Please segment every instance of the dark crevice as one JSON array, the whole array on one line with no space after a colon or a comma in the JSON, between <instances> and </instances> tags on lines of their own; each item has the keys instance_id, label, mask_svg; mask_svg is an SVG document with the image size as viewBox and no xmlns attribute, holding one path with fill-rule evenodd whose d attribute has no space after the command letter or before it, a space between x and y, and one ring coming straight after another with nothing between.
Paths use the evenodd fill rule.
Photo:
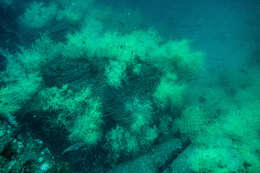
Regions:
<instances>
[{"instance_id":1,"label":"dark crevice","mask_svg":"<svg viewBox=\"0 0 260 173\"><path fill-rule=\"evenodd\" d=\"M163 173L164 171L165 170L170 167L170 166L174 160L176 160L181 153L186 150L187 147L191 144L190 140L185 140L182 144L182 146L176 150L172 152L169 158L160 166L159 167L156 172L157 173Z\"/></svg>"}]
</instances>

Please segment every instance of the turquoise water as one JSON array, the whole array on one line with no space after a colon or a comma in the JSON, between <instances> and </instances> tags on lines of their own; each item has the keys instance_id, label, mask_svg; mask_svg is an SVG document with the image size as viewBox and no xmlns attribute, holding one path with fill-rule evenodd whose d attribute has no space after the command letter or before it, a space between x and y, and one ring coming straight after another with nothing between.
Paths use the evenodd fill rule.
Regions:
<instances>
[{"instance_id":1,"label":"turquoise water","mask_svg":"<svg viewBox=\"0 0 260 173\"><path fill-rule=\"evenodd\" d=\"M249 1L221 0L216 2L203 0L193 1L174 0L170 1L84 0L25 1L11 0L0 0L0 75L0 172L27 172L138 173L260 173L260 78L259 23L260 3L256 0Z\"/></svg>"}]
</instances>

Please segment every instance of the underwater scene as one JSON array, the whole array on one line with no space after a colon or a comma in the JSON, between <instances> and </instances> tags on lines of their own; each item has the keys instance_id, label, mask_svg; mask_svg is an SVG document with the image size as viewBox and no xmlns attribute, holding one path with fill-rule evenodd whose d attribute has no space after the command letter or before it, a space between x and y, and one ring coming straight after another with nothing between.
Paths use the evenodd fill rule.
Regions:
<instances>
[{"instance_id":1,"label":"underwater scene","mask_svg":"<svg viewBox=\"0 0 260 173\"><path fill-rule=\"evenodd\" d=\"M38 0L0 0L0 173L260 173L260 0L220 0L216 1L202 0Z\"/></svg>"}]
</instances>

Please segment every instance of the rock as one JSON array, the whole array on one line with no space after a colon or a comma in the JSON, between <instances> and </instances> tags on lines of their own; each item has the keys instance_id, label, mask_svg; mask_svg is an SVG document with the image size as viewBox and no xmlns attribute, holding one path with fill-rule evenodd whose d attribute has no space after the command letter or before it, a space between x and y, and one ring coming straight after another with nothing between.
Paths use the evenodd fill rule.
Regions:
<instances>
[{"instance_id":1,"label":"rock","mask_svg":"<svg viewBox=\"0 0 260 173\"><path fill-rule=\"evenodd\" d=\"M164 167L171 166L169 165L164 165L170 160L172 156L179 152L183 145L179 139L175 139L173 138L155 147L151 152L139 157L135 160L120 164L120 165L116 166L107 173L155 173L162 172ZM171 163L172 162L168 163L171 164Z\"/></svg>"},{"instance_id":2,"label":"rock","mask_svg":"<svg viewBox=\"0 0 260 173\"><path fill-rule=\"evenodd\" d=\"M0 120L0 172L3 173L47 173L45 172L52 173L60 173L65 170L68 172L70 172L68 167L61 164L57 163L48 148L44 147L44 143L38 139L34 139L30 136L25 136L21 134L17 134L19 131L18 127L10 126L7 121Z\"/></svg>"}]
</instances>

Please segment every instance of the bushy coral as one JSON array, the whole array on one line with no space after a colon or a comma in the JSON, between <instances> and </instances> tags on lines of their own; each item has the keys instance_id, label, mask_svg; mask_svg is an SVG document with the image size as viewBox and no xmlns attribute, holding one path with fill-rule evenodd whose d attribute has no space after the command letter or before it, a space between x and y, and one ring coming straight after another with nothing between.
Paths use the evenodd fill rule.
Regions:
<instances>
[{"instance_id":1,"label":"bushy coral","mask_svg":"<svg viewBox=\"0 0 260 173\"><path fill-rule=\"evenodd\" d=\"M142 31L135 31L128 34L123 34L116 32L106 32L105 34L101 34L102 28L99 22L92 19L80 32L72 34L68 34L67 41L65 46L64 55L68 57L75 58L83 57L88 58L106 58L113 59L130 64L135 64L137 60L141 60L157 67L165 71L172 71L179 73L189 72L191 74L196 71L199 71L203 66L203 59L202 61L203 54L200 52L192 51L189 47L189 42L185 41L175 42L171 41L165 42L154 30Z\"/></svg>"},{"instance_id":2,"label":"bushy coral","mask_svg":"<svg viewBox=\"0 0 260 173\"><path fill-rule=\"evenodd\" d=\"M107 80L108 84L112 86L117 88L121 86L122 85L122 81L125 79L126 75L126 64L124 62L120 62L111 60L109 63L110 64L106 66L105 73Z\"/></svg>"},{"instance_id":3,"label":"bushy coral","mask_svg":"<svg viewBox=\"0 0 260 173\"><path fill-rule=\"evenodd\" d=\"M1 88L0 89L0 109L1 115L4 115L13 114L24 106L39 89L41 86L42 79L38 72L34 72L36 71L28 73L24 68L22 63L21 65L17 60L16 57L6 52L0 52L3 53L7 58L7 64L6 69L5 71L1 73L1 81L3 84Z\"/></svg>"},{"instance_id":4,"label":"bushy coral","mask_svg":"<svg viewBox=\"0 0 260 173\"><path fill-rule=\"evenodd\" d=\"M80 92L75 92L67 87L69 85L65 85L60 88L54 87L43 90L40 94L41 105L43 110L48 111L55 111L58 115L51 122L60 126L64 126L67 131L71 133L69 138L72 140L82 141L89 145L96 144L102 135L101 129L102 121L102 114L100 111L101 107L101 103L97 100L91 97L91 92L90 88L86 88L79 91Z\"/></svg>"},{"instance_id":5,"label":"bushy coral","mask_svg":"<svg viewBox=\"0 0 260 173\"><path fill-rule=\"evenodd\" d=\"M38 92L38 87L40 86L41 78L40 79L37 75L33 75L33 74L25 78L20 80L14 84L10 84L5 87L0 89L0 112L3 113L14 113L18 110L34 95L37 90Z\"/></svg>"},{"instance_id":6,"label":"bushy coral","mask_svg":"<svg viewBox=\"0 0 260 173\"><path fill-rule=\"evenodd\" d=\"M81 113L85 110L84 106L88 100L91 94L90 88L86 88L77 93L78 92L74 92L65 84L60 88L56 87L48 88L45 89L40 92L41 103L43 110L51 110L64 112L66 114Z\"/></svg>"},{"instance_id":7,"label":"bushy coral","mask_svg":"<svg viewBox=\"0 0 260 173\"><path fill-rule=\"evenodd\" d=\"M73 140L81 140L85 142L86 144L93 145L97 144L97 142L101 139L102 135L102 133L101 126L103 122L102 119L102 112L100 111L101 107L101 105L99 102L99 101L91 99L92 100L88 100L88 107L86 111L83 115L79 115L76 119L75 121L72 129L70 129L71 133L70 138Z\"/></svg>"},{"instance_id":8,"label":"bushy coral","mask_svg":"<svg viewBox=\"0 0 260 173\"><path fill-rule=\"evenodd\" d=\"M112 150L112 158L116 160L122 156L134 156L141 150L145 151L152 145L159 135L158 128L154 125L152 117L152 110L151 103L146 101L140 100L139 98L135 98L127 102L125 106L127 111L130 113L129 117L126 119L128 126L123 127L123 126L118 125L109 132L106 136L106 141L109 152Z\"/></svg>"},{"instance_id":9,"label":"bushy coral","mask_svg":"<svg viewBox=\"0 0 260 173\"><path fill-rule=\"evenodd\" d=\"M52 20L56 17L57 11L57 5L54 3L49 3L51 4L35 1L30 4L30 5L25 11L23 15L21 16L20 20L22 24L26 27L32 28L36 28L36 29L44 27L47 25L49 25Z\"/></svg>"},{"instance_id":10,"label":"bushy coral","mask_svg":"<svg viewBox=\"0 0 260 173\"><path fill-rule=\"evenodd\" d=\"M20 47L18 52L15 55L17 59L22 65L24 70L28 73L39 73L42 69L44 67L54 59L60 54L61 54L62 46L61 44L57 43L50 39L50 37L46 34L44 34L39 37L41 38L36 39L32 45L31 48Z\"/></svg>"},{"instance_id":11,"label":"bushy coral","mask_svg":"<svg viewBox=\"0 0 260 173\"><path fill-rule=\"evenodd\" d=\"M154 99L160 106L165 108L165 107L169 106L176 107L181 107L183 104L183 99L186 87L185 84L182 84L177 81L177 77L175 73L168 73L161 77L160 82L157 87L153 95Z\"/></svg>"},{"instance_id":12,"label":"bushy coral","mask_svg":"<svg viewBox=\"0 0 260 173\"><path fill-rule=\"evenodd\" d=\"M174 125L183 135L196 140L207 125L207 119L200 107L184 105L190 78L203 68L203 53L190 49L190 42L185 40L175 41L165 39L154 29L137 29L129 32L109 31L103 20L92 14L101 13L90 9L89 5L93 1L65 1L57 0L53 2L32 2L19 19L24 29L31 31L40 31L47 30L47 34L43 34L28 46L24 45L8 59L14 65L9 65L5 73L3 82L5 86L0 89L1 100L5 104L0 105L1 111L8 113L13 113L22 108L24 103L30 100L27 115L38 114L30 118L38 123L43 125L42 129L49 129L49 133L61 128L65 132L60 138L67 144L84 144L88 150L86 154L90 160L94 158L98 160L88 167L92 168L96 163L101 162L101 151L107 154L105 159L115 161L126 160L130 157L135 157L139 154L149 151L154 146L178 133L170 128ZM54 28L48 29L54 21L57 22ZM91 146L94 146L101 150L96 151ZM61 30L61 36L55 36ZM172 124L176 117L180 117L176 121ZM165 128L168 132L164 132Z\"/></svg>"},{"instance_id":13,"label":"bushy coral","mask_svg":"<svg viewBox=\"0 0 260 173\"><path fill-rule=\"evenodd\" d=\"M117 161L118 158L123 155L133 155L138 152L140 148L139 147L138 142L135 136L131 135L126 129L120 126L116 126L116 127L111 130L111 131L107 133L106 137L108 150L111 152L112 156L111 156L114 161Z\"/></svg>"},{"instance_id":14,"label":"bushy coral","mask_svg":"<svg viewBox=\"0 0 260 173\"><path fill-rule=\"evenodd\" d=\"M177 109L181 109L184 102L184 95L186 91L186 82L189 77L183 76L185 68L191 73L196 71L202 67L200 53L192 55L185 60L175 60L192 54L187 42L181 43L179 46L178 42L163 42L161 37L154 30L144 31L137 31L126 34L111 32L102 33L102 24L98 21L93 20L88 23L78 32L68 34L66 38L66 42L57 44L45 37L37 42L32 50L24 50L20 55L27 57L22 61L28 68L31 67L31 71L41 71L43 64L56 63L57 58L60 54L67 62L76 61L97 65L102 65L99 72L103 72L100 78L105 81L99 89L103 92L108 92L104 89L108 86L112 89L120 90L128 87L128 85L134 77L142 78L142 70L148 70L147 76L153 76L152 69L156 69L156 83L148 83L148 89L144 88L140 88L136 90L146 90L145 95L141 96L137 93L130 97L123 94L121 99L126 99L125 107L121 110L122 118L115 118L115 126L111 128L103 119L102 108L102 102L107 98L103 98L98 101L93 98L89 88L81 89L72 89L67 85L60 87L53 87L41 90L37 101L41 104L43 110L52 114L51 123L55 126L62 126L70 133L69 138L72 142L76 142L81 141L88 145L96 145L105 137L106 146L105 149L110 153L110 157L116 160L121 157L135 156L142 150L147 151L161 135L163 129L158 129L158 124L154 106L157 105L164 110L168 108ZM111 119L121 116L116 112L107 117ZM138 79L136 84L141 85L143 79ZM101 131L103 127L108 128L108 132ZM111 109L117 109L117 105L111 105ZM79 80L89 81L89 78L83 78ZM189 68L189 59L193 65ZM36 52L39 56L35 56L32 52ZM51 48L44 45L53 45ZM41 55L50 55L45 58ZM172 45L177 44L178 49ZM28 65L26 65L32 63L35 67ZM170 132L163 134L169 136ZM104 61L99 64L96 63Z\"/></svg>"},{"instance_id":15,"label":"bushy coral","mask_svg":"<svg viewBox=\"0 0 260 173\"><path fill-rule=\"evenodd\" d=\"M138 98L135 98L126 103L126 110L130 112L130 116L131 116L130 120L132 121L130 130L131 129L134 132L138 132L144 127L151 124L152 122L152 108L151 103L147 101L143 101Z\"/></svg>"}]
</instances>

